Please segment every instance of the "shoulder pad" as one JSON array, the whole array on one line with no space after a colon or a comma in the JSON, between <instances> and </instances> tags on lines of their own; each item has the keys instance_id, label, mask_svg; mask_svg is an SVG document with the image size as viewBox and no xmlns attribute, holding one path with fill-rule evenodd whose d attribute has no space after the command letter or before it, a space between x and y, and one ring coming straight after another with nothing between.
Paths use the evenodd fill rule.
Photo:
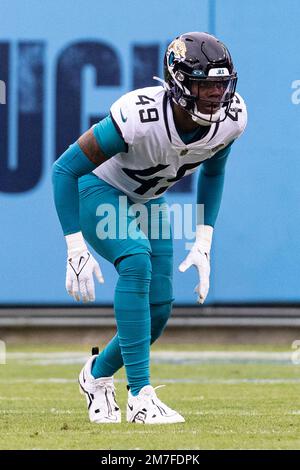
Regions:
<instances>
[{"instance_id":1,"label":"shoulder pad","mask_svg":"<svg viewBox=\"0 0 300 470\"><path fill-rule=\"evenodd\" d=\"M234 139L238 138L244 131L247 124L247 110L246 105L242 97L236 92L233 99L228 113L228 117L232 122L234 129Z\"/></svg>"}]
</instances>

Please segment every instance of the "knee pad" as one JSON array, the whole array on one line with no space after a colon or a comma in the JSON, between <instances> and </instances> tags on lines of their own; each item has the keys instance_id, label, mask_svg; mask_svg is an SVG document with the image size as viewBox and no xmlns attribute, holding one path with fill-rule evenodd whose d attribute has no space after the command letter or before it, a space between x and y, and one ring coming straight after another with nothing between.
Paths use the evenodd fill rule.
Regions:
<instances>
[{"instance_id":1,"label":"knee pad","mask_svg":"<svg viewBox=\"0 0 300 470\"><path fill-rule=\"evenodd\" d=\"M150 287L150 304L156 305L163 304L171 303L174 299L173 298L173 281L172 277L173 267L173 261L172 256L168 256L164 255L166 256L154 257L152 260L152 277Z\"/></svg>"},{"instance_id":2,"label":"knee pad","mask_svg":"<svg viewBox=\"0 0 300 470\"><path fill-rule=\"evenodd\" d=\"M170 303L174 300L173 295L172 277L170 276L159 274L153 274L152 277L150 287L150 304L156 305Z\"/></svg>"},{"instance_id":3,"label":"knee pad","mask_svg":"<svg viewBox=\"0 0 300 470\"><path fill-rule=\"evenodd\" d=\"M121 259L117 265L116 268L120 276L121 284L119 281L117 288L118 290L122 290L128 292L149 292L151 277L152 269L151 264L150 255L146 253L141 253L127 256Z\"/></svg>"},{"instance_id":4,"label":"knee pad","mask_svg":"<svg viewBox=\"0 0 300 470\"><path fill-rule=\"evenodd\" d=\"M167 323L171 313L172 307L172 302L167 302L169 303L152 305L150 306L151 318L151 344L158 339L161 335Z\"/></svg>"},{"instance_id":5,"label":"knee pad","mask_svg":"<svg viewBox=\"0 0 300 470\"><path fill-rule=\"evenodd\" d=\"M172 272L167 273L169 274L164 274L160 272L153 272L152 275L150 287L150 304L156 305L165 304L173 302L173 285Z\"/></svg>"},{"instance_id":6,"label":"knee pad","mask_svg":"<svg viewBox=\"0 0 300 470\"><path fill-rule=\"evenodd\" d=\"M151 344L161 335L166 325L172 310L173 295L172 280L172 262L173 264L172 256L165 256L154 257L152 262L153 268L150 290L150 297L151 325Z\"/></svg>"}]
</instances>

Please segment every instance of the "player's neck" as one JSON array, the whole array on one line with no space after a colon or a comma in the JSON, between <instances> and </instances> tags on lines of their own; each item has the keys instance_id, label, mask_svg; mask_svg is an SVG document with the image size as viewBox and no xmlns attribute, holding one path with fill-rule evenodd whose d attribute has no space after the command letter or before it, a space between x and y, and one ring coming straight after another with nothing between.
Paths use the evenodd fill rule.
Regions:
<instances>
[{"instance_id":1,"label":"player's neck","mask_svg":"<svg viewBox=\"0 0 300 470\"><path fill-rule=\"evenodd\" d=\"M191 132L194 130L199 129L199 124L198 124L194 121L193 120L189 113L175 103L173 101L172 105L173 115L175 124L177 129L184 133L187 132Z\"/></svg>"}]
</instances>

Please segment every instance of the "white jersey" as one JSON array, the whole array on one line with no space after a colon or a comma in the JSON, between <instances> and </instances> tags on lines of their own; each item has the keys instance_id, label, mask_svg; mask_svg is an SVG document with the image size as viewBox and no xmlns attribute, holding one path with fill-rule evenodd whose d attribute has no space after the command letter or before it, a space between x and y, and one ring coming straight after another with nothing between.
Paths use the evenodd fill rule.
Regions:
<instances>
[{"instance_id":1,"label":"white jersey","mask_svg":"<svg viewBox=\"0 0 300 470\"><path fill-rule=\"evenodd\" d=\"M202 139L187 145L183 142L178 134L174 121L172 108L166 92L162 86L156 86L136 90L124 95L111 106L111 115L128 147L128 152L119 153L109 159L94 170L94 174L122 192L135 202L146 202L151 199L160 197L167 189L183 177L194 172L203 161L209 159L220 150L239 137L245 128L247 120L247 113L244 101L237 93L234 98L229 114L226 119L222 122L211 125L208 133Z\"/></svg>"}]
</instances>

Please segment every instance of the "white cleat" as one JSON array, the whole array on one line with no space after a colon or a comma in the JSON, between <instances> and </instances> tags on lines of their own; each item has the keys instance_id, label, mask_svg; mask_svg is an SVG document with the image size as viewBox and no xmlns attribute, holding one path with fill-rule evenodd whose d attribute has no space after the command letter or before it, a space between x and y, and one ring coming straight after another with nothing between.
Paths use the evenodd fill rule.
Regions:
<instances>
[{"instance_id":1,"label":"white cleat","mask_svg":"<svg viewBox=\"0 0 300 470\"><path fill-rule=\"evenodd\" d=\"M90 421L97 424L108 423L121 423L121 414L120 409L116 402L115 389L113 382L113 377L106 377L95 379L91 373L92 365L97 356L98 355L92 355L89 359L81 371L79 377L79 387L80 393L86 397Z\"/></svg>"},{"instance_id":2,"label":"white cleat","mask_svg":"<svg viewBox=\"0 0 300 470\"><path fill-rule=\"evenodd\" d=\"M185 422L185 419L181 415L164 404L158 398L153 387L149 385L142 388L137 396L132 396L129 389L128 395L127 412L127 420L128 422L144 424L172 424Z\"/></svg>"}]
</instances>

